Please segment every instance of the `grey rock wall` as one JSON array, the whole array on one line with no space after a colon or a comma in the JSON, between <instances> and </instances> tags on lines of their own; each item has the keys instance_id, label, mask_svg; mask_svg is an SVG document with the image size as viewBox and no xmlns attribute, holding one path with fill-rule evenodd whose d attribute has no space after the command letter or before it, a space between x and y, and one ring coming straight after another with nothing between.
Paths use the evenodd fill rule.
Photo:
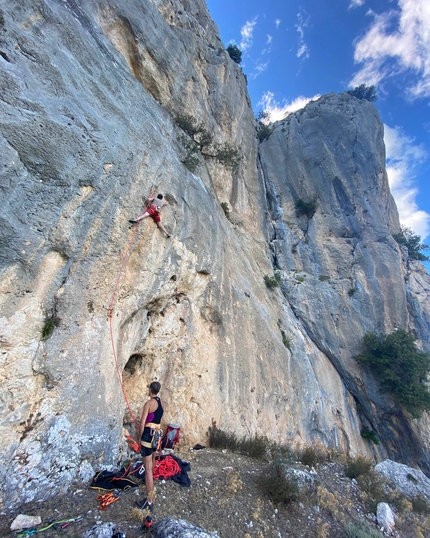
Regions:
<instances>
[{"instance_id":1,"label":"grey rock wall","mask_svg":"<svg viewBox=\"0 0 430 538\"><path fill-rule=\"evenodd\" d=\"M264 433L281 442L304 443L317 440L352 454L361 453L425 465L422 422L410 422L352 360L364 332L402 326L415 330L423 347L428 346L429 278L419 263L407 263L390 234L398 229L397 213L386 183L381 123L373 106L343 95L325 97L280 124L259 151L255 122L242 72L227 54L203 1L145 0L98 1L46 0L36 3L13 1L0 3L5 22L0 31L0 142L1 146L0 279L0 484L2 510L8 511L36 498L42 499L65 490L74 480L87 481L94 469L115 464L124 451L123 425L133 424L117 376L118 371L133 415L138 419L150 380L161 380L167 422L180 423L184 443L205 442L205 433L213 418L221 428L244 434ZM218 143L228 142L240 148L241 160L234 172L206 157L192 174L183 164L185 151L171 116L183 112L192 114L212 132ZM150 190L163 192L170 202L161 217L172 238L166 240L148 218L136 229L126 222L142 210ZM295 214L296 199L317 197L317 211L310 220ZM359 436L362 426L370 424L385 440L377 451ZM262 277L272 276L274 264L282 273L282 287L269 291ZM228 221L219 203L227 202L233 212ZM398 428L410 432L399 441Z\"/></svg>"},{"instance_id":2,"label":"grey rock wall","mask_svg":"<svg viewBox=\"0 0 430 538\"><path fill-rule=\"evenodd\" d=\"M422 434L386 394L381 394L379 384L358 366L353 356L360 352L363 337L367 332L390 333L397 328L405 328L413 332L424 349L428 349L429 329L428 302L429 276L421 264L407 261L392 236L399 228L398 213L389 190L385 167L385 149L383 143L383 125L372 103L358 100L346 94L324 96L278 124L267 141L262 142L260 152L261 174L268 191L270 218L269 229L273 261L282 276L282 290L291 308L309 337L331 362L358 404L360 417L364 425L377 433L383 445L382 454L386 450L402 459L413 458L429 470L428 453L420 441ZM314 205L314 213L300 211L300 201Z\"/></svg>"}]
</instances>

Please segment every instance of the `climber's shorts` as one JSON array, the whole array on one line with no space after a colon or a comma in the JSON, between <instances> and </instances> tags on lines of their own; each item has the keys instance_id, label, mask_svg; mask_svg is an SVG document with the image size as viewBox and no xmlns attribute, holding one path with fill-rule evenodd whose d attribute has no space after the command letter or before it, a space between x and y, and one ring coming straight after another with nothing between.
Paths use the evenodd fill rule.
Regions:
<instances>
[{"instance_id":1,"label":"climber's shorts","mask_svg":"<svg viewBox=\"0 0 430 538\"><path fill-rule=\"evenodd\" d=\"M159 212L155 206L150 206L146 211L153 220L157 223L161 221Z\"/></svg>"}]
</instances>

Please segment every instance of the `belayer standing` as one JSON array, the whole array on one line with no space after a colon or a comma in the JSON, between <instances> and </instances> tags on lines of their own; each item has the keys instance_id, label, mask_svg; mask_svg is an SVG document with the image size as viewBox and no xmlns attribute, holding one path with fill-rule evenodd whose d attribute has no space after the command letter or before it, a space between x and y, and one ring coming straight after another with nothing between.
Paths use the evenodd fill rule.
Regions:
<instances>
[{"instance_id":1,"label":"belayer standing","mask_svg":"<svg viewBox=\"0 0 430 538\"><path fill-rule=\"evenodd\" d=\"M154 381L149 386L149 393L150 399L144 405L141 417L140 426L140 433L141 453L144 459L145 475L145 484L147 493L147 497L140 505L141 508L148 508L149 511L152 511L154 497L153 474L153 470L155 455L155 450L152 445L152 440L154 432L160 429L161 420L164 412L161 400L158 396L161 386L159 382Z\"/></svg>"},{"instance_id":2,"label":"belayer standing","mask_svg":"<svg viewBox=\"0 0 430 538\"><path fill-rule=\"evenodd\" d=\"M152 196L148 197L149 205L143 214L139 216L134 219L130 219L129 222L133 224L137 224L141 220L150 217L152 218L160 230L164 233L167 238L171 237L161 223L160 212L163 206L169 205L169 202L163 199L163 195L158 193L157 197Z\"/></svg>"}]
</instances>

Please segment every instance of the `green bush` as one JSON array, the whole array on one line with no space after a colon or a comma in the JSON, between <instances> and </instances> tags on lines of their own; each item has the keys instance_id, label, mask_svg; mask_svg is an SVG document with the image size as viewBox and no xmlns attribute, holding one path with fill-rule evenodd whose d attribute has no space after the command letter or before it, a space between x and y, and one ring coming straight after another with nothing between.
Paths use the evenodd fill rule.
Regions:
<instances>
[{"instance_id":1,"label":"green bush","mask_svg":"<svg viewBox=\"0 0 430 538\"><path fill-rule=\"evenodd\" d=\"M403 503L404 501L404 496L396 490L390 491L388 484L386 479L378 473L369 469L369 471L361 473L357 477L357 482L360 488L365 495L365 500L368 507L372 512L376 513L377 505L382 502L388 503L400 511L404 509Z\"/></svg>"},{"instance_id":2,"label":"green bush","mask_svg":"<svg viewBox=\"0 0 430 538\"><path fill-rule=\"evenodd\" d=\"M207 130L202 122L200 122L194 117L190 114L177 114L174 118L176 125L182 129L186 133L187 133L200 150L211 145L213 141L213 137L211 133Z\"/></svg>"},{"instance_id":3,"label":"green bush","mask_svg":"<svg viewBox=\"0 0 430 538\"><path fill-rule=\"evenodd\" d=\"M286 348L290 349L291 341L286 335L285 331L281 330L281 334L283 343Z\"/></svg>"},{"instance_id":4,"label":"green bush","mask_svg":"<svg viewBox=\"0 0 430 538\"><path fill-rule=\"evenodd\" d=\"M275 504L282 504L287 505L300 499L298 482L297 478L287 476L285 466L280 460L276 460L270 464L269 471L266 473L261 474L258 480L258 484L263 493Z\"/></svg>"},{"instance_id":5,"label":"green bush","mask_svg":"<svg viewBox=\"0 0 430 538\"><path fill-rule=\"evenodd\" d=\"M302 199L298 199L295 204L295 207L299 215L306 215L308 219L312 218L316 210L316 203L314 200L310 201L305 201Z\"/></svg>"},{"instance_id":6,"label":"green bush","mask_svg":"<svg viewBox=\"0 0 430 538\"><path fill-rule=\"evenodd\" d=\"M238 438L234 433L229 433L222 430L213 425L208 430L209 447L217 449L227 449L233 452L239 453L253 458L262 460L267 458L267 456L273 448L273 444L267 437L257 434L251 437Z\"/></svg>"},{"instance_id":7,"label":"green bush","mask_svg":"<svg viewBox=\"0 0 430 538\"><path fill-rule=\"evenodd\" d=\"M52 336L55 326L54 320L52 319L46 319L43 326L42 330L41 335L42 340L46 340L50 338Z\"/></svg>"},{"instance_id":8,"label":"green bush","mask_svg":"<svg viewBox=\"0 0 430 538\"><path fill-rule=\"evenodd\" d=\"M279 286L281 278L280 273L276 272L273 277L269 277L268 275L264 275L264 280L266 284L266 285L269 289L273 289Z\"/></svg>"},{"instance_id":9,"label":"green bush","mask_svg":"<svg viewBox=\"0 0 430 538\"><path fill-rule=\"evenodd\" d=\"M203 123L198 121L196 118L189 114L177 114L173 117L176 124L189 136L189 140L183 135L179 135L178 139L182 144L187 152L186 160L194 166L198 166L198 159L194 154L200 151L203 156L213 158L229 169L234 169L240 160L239 151L236 147L228 142L220 144L213 142L213 136L206 128Z\"/></svg>"},{"instance_id":10,"label":"green bush","mask_svg":"<svg viewBox=\"0 0 430 538\"><path fill-rule=\"evenodd\" d=\"M229 206L227 202L221 202L221 206L227 219L230 219L230 210Z\"/></svg>"},{"instance_id":11,"label":"green bush","mask_svg":"<svg viewBox=\"0 0 430 538\"><path fill-rule=\"evenodd\" d=\"M375 86L368 86L364 84L360 84L362 85L358 86L351 90L347 91L348 94L362 100L364 99L374 103L377 99L376 89Z\"/></svg>"},{"instance_id":12,"label":"green bush","mask_svg":"<svg viewBox=\"0 0 430 538\"><path fill-rule=\"evenodd\" d=\"M369 428L363 428L365 429L361 430L361 435L363 438L371 440L375 445L379 445L379 440L375 431L371 430L367 429Z\"/></svg>"},{"instance_id":13,"label":"green bush","mask_svg":"<svg viewBox=\"0 0 430 538\"><path fill-rule=\"evenodd\" d=\"M407 477L408 480L416 484L418 483L418 480L410 473L408 473L406 477Z\"/></svg>"},{"instance_id":14,"label":"green bush","mask_svg":"<svg viewBox=\"0 0 430 538\"><path fill-rule=\"evenodd\" d=\"M227 142L221 144L214 144L212 149L211 154L203 153L203 155L213 158L222 164L227 168L234 169L240 160L239 155L239 150L233 145Z\"/></svg>"},{"instance_id":15,"label":"green bush","mask_svg":"<svg viewBox=\"0 0 430 538\"><path fill-rule=\"evenodd\" d=\"M347 477L351 478L356 478L367 473L371 470L372 466L372 462L367 458L360 455L352 458L348 458L345 467L345 473Z\"/></svg>"},{"instance_id":16,"label":"green bush","mask_svg":"<svg viewBox=\"0 0 430 538\"><path fill-rule=\"evenodd\" d=\"M359 290L355 287L350 289L349 288L348 293L347 291L349 297L351 297Z\"/></svg>"},{"instance_id":17,"label":"green bush","mask_svg":"<svg viewBox=\"0 0 430 538\"><path fill-rule=\"evenodd\" d=\"M319 280L323 282L324 281L330 281L330 277L326 275L320 275L319 278Z\"/></svg>"},{"instance_id":18,"label":"green bush","mask_svg":"<svg viewBox=\"0 0 430 538\"><path fill-rule=\"evenodd\" d=\"M189 138L182 134L178 135L178 141L182 144L184 148L186 153L184 157L181 162L192 172L196 171L198 164L199 166L200 161L197 155L199 150L195 142Z\"/></svg>"},{"instance_id":19,"label":"green bush","mask_svg":"<svg viewBox=\"0 0 430 538\"><path fill-rule=\"evenodd\" d=\"M365 351L356 357L357 362L369 367L379 380L383 389L391 394L416 418L420 417L423 411L430 410L430 394L427 383L430 366L430 354L419 351L415 346L413 336L403 329L399 329L389 335L383 335L379 338L374 333L366 334L364 338Z\"/></svg>"},{"instance_id":20,"label":"green bush","mask_svg":"<svg viewBox=\"0 0 430 538\"><path fill-rule=\"evenodd\" d=\"M321 447L315 445L311 446L307 445L296 450L296 454L297 458L302 464L310 467L314 467L318 463L322 463L328 459L328 452L323 450Z\"/></svg>"},{"instance_id":21,"label":"green bush","mask_svg":"<svg viewBox=\"0 0 430 538\"><path fill-rule=\"evenodd\" d=\"M426 515L430 514L430 506L429 504L423 496L419 495L412 498L412 507L414 512L420 513Z\"/></svg>"},{"instance_id":22,"label":"green bush","mask_svg":"<svg viewBox=\"0 0 430 538\"><path fill-rule=\"evenodd\" d=\"M234 44L230 44L226 49L230 57L235 63L240 64L242 60L242 51Z\"/></svg>"},{"instance_id":23,"label":"green bush","mask_svg":"<svg viewBox=\"0 0 430 538\"><path fill-rule=\"evenodd\" d=\"M425 250L429 250L430 246L425 244L421 243L421 237L413 232L411 229L403 225L401 227L401 232L392 235L397 242L399 244L407 247L409 257L416 260L423 261L429 261L430 258L419 251Z\"/></svg>"},{"instance_id":24,"label":"green bush","mask_svg":"<svg viewBox=\"0 0 430 538\"><path fill-rule=\"evenodd\" d=\"M260 142L261 142L265 140L271 135L273 131L273 127L269 125L264 124L260 122L259 123L257 127L257 137Z\"/></svg>"},{"instance_id":25,"label":"green bush","mask_svg":"<svg viewBox=\"0 0 430 538\"><path fill-rule=\"evenodd\" d=\"M382 538L383 535L379 532L371 527L366 523L349 523L344 527L345 538Z\"/></svg>"}]
</instances>

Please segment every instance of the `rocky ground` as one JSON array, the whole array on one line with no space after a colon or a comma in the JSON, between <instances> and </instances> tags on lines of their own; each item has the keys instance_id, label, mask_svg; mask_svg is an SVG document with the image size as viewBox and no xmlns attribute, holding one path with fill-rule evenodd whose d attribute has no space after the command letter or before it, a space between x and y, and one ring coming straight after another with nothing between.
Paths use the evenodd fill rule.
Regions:
<instances>
[{"instance_id":1,"label":"rocky ground","mask_svg":"<svg viewBox=\"0 0 430 538\"><path fill-rule=\"evenodd\" d=\"M259 486L259 478L269 470L269 464L227 451L208 449L193 451L184 448L174 454L191 463L191 488L185 488L171 481L157 482L157 496L154 517L155 522L167 517L183 519L208 531L217 531L221 538L237 537L250 538L276 538L293 537L346 538L345 526L351 522L367 522L376 531L375 516L370 511L364 493L356 482L345 476L342 461L329 461L315 465L317 489L299 501L288 505L276 506L264 495ZM21 513L42 516L42 529L51 522L79 516L83 516L81 521L72 523L64 529L52 528L37 534L44 538L63 537L78 538L97 522L114 522L117 530L125 533L127 538L148 537L156 536L153 530L141 530L141 512L135 505L137 500L144 498L144 488L134 489L121 495L120 499L103 511L98 510L97 492L85 487L71 491L62 497L55 497L50 502L36 503L22 508ZM430 538L430 521L428 517L412 511L410 503L405 502L401 513L397 514L396 527L391 536L410 538ZM10 531L10 525L15 516L0 518L0 537L17 536ZM305 466L298 464L294 467L310 470Z\"/></svg>"}]
</instances>

